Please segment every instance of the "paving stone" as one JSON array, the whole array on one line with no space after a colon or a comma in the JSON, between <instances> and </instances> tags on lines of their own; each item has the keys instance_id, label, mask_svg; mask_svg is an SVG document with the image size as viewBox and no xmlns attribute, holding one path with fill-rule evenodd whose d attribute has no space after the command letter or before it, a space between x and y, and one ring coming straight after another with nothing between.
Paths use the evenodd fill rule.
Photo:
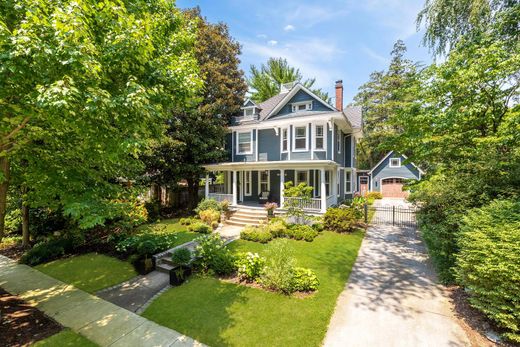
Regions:
<instances>
[{"instance_id":1,"label":"paving stone","mask_svg":"<svg viewBox=\"0 0 520 347\"><path fill-rule=\"evenodd\" d=\"M131 345L137 347L144 346L169 346L181 337L182 335L170 329L160 326L155 323L147 321L129 333L113 343L110 347L127 347ZM138 340L139 345L133 345L131 344Z\"/></svg>"}]
</instances>

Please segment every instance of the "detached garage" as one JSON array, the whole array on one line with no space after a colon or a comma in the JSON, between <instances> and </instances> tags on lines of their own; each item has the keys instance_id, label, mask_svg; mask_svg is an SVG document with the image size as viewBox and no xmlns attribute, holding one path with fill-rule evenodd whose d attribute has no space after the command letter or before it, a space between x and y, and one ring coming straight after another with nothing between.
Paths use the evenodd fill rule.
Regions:
<instances>
[{"instance_id":1,"label":"detached garage","mask_svg":"<svg viewBox=\"0 0 520 347\"><path fill-rule=\"evenodd\" d=\"M369 171L365 173L360 173L358 177L360 181L358 186L361 186L361 180L368 181L368 190L371 191L381 192L383 197L392 198L405 198L408 196L408 192L403 190L405 181L410 179L421 180L421 175L425 173L413 163L405 163L407 157L391 151L377 164Z\"/></svg>"}]
</instances>

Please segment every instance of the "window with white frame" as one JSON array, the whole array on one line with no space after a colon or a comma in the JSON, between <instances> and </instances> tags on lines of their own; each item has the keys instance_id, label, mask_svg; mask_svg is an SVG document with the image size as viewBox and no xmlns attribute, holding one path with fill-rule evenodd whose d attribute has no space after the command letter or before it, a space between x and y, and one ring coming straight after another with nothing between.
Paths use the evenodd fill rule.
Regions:
<instances>
[{"instance_id":1,"label":"window with white frame","mask_svg":"<svg viewBox=\"0 0 520 347\"><path fill-rule=\"evenodd\" d=\"M305 126L295 126L294 128L293 145L293 150L296 151L306 151L307 149L307 125L303 125Z\"/></svg>"},{"instance_id":2,"label":"window with white frame","mask_svg":"<svg viewBox=\"0 0 520 347\"><path fill-rule=\"evenodd\" d=\"M249 107L251 108L245 108L244 111L244 116L246 117L255 115L254 114L254 107Z\"/></svg>"},{"instance_id":3,"label":"window with white frame","mask_svg":"<svg viewBox=\"0 0 520 347\"><path fill-rule=\"evenodd\" d=\"M317 125L315 126L314 139L314 150L324 150L325 148L325 137L324 139L325 134L324 129L324 125Z\"/></svg>"},{"instance_id":4,"label":"window with white frame","mask_svg":"<svg viewBox=\"0 0 520 347\"><path fill-rule=\"evenodd\" d=\"M283 152L287 152L288 150L288 128L285 128L281 130L282 134L281 147L281 151Z\"/></svg>"},{"instance_id":5,"label":"window with white frame","mask_svg":"<svg viewBox=\"0 0 520 347\"><path fill-rule=\"evenodd\" d=\"M326 196L329 196L330 194L330 171L326 170L328 171L325 171L325 182L326 192Z\"/></svg>"},{"instance_id":6,"label":"window with white frame","mask_svg":"<svg viewBox=\"0 0 520 347\"><path fill-rule=\"evenodd\" d=\"M305 171L297 170L295 174L296 178L296 185L301 184L299 183L304 183L308 184L309 183L308 176L308 171Z\"/></svg>"},{"instance_id":7,"label":"window with white frame","mask_svg":"<svg viewBox=\"0 0 520 347\"><path fill-rule=\"evenodd\" d=\"M399 158L392 158L390 159L390 163L389 167L397 168L401 167L401 159Z\"/></svg>"},{"instance_id":8,"label":"window with white frame","mask_svg":"<svg viewBox=\"0 0 520 347\"><path fill-rule=\"evenodd\" d=\"M237 132L237 154L251 154L252 152L252 131L248 131L244 132Z\"/></svg>"},{"instance_id":9,"label":"window with white frame","mask_svg":"<svg viewBox=\"0 0 520 347\"><path fill-rule=\"evenodd\" d=\"M264 171L259 171L258 176L259 174L259 194L263 192L269 192L270 188L269 177L269 171L267 170L262 170Z\"/></svg>"},{"instance_id":10,"label":"window with white frame","mask_svg":"<svg viewBox=\"0 0 520 347\"><path fill-rule=\"evenodd\" d=\"M292 103L291 105L292 107L292 112L304 111L308 111L312 110L312 101L305 101L303 102Z\"/></svg>"},{"instance_id":11,"label":"window with white frame","mask_svg":"<svg viewBox=\"0 0 520 347\"><path fill-rule=\"evenodd\" d=\"M251 196L252 194L252 172L250 171L244 171L244 195L247 196Z\"/></svg>"},{"instance_id":12,"label":"window with white frame","mask_svg":"<svg viewBox=\"0 0 520 347\"><path fill-rule=\"evenodd\" d=\"M350 171L345 171L345 193L351 193L352 191L352 172Z\"/></svg>"}]
</instances>

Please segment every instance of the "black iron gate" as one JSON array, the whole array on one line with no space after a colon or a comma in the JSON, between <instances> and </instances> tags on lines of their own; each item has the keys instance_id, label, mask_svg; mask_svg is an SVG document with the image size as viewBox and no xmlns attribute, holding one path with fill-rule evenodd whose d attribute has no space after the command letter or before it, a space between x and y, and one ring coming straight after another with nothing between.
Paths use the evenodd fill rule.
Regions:
<instances>
[{"instance_id":1,"label":"black iron gate","mask_svg":"<svg viewBox=\"0 0 520 347\"><path fill-rule=\"evenodd\" d=\"M416 216L416 208L404 206L373 206L365 205L364 212L365 223L370 224L388 225L410 227L415 228L417 227Z\"/></svg>"}]
</instances>

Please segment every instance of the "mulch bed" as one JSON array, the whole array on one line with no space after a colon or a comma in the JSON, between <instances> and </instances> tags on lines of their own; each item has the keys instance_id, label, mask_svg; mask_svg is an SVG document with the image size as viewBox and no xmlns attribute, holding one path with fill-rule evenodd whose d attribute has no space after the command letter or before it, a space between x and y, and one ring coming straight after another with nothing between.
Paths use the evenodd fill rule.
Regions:
<instances>
[{"instance_id":1,"label":"mulch bed","mask_svg":"<svg viewBox=\"0 0 520 347\"><path fill-rule=\"evenodd\" d=\"M39 340L46 338L55 334L62 330L62 326L37 309L29 305L19 298L8 293L1 288L0 289L0 345L8 347L28 346Z\"/></svg>"},{"instance_id":2,"label":"mulch bed","mask_svg":"<svg viewBox=\"0 0 520 347\"><path fill-rule=\"evenodd\" d=\"M0 254L16 261L18 261L26 250L26 248L22 247L21 244L15 243L2 247L0 247Z\"/></svg>"}]
</instances>

